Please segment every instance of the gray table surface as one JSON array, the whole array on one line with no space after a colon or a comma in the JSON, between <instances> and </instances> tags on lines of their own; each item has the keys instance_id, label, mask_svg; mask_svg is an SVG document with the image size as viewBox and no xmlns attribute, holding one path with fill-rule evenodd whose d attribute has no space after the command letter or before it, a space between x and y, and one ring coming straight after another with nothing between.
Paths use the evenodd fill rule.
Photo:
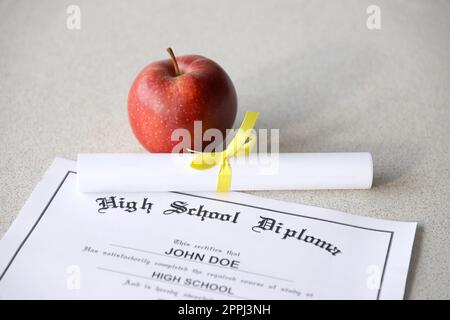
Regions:
<instances>
[{"instance_id":1,"label":"gray table surface","mask_svg":"<svg viewBox=\"0 0 450 320\"><path fill-rule=\"evenodd\" d=\"M179 54L199 53L215 60L227 70L237 89L239 102L239 121L247 110L255 109L262 112L258 128L280 128L280 152L371 151L374 157L375 173L374 187L370 190L324 191L252 192L259 196L325 207L365 216L419 222L405 297L411 299L449 299L450 277L449 225L450 197L450 1L341 1L98 1L16 1L0 0L0 237L7 230L34 187L55 157L75 159L78 152L144 152L129 128L126 107L128 90L138 71L151 61L166 58L165 48L170 45ZM81 8L81 30L68 30L66 7L75 3ZM366 9L372 3L381 8L381 30L368 30Z\"/></svg>"}]
</instances>

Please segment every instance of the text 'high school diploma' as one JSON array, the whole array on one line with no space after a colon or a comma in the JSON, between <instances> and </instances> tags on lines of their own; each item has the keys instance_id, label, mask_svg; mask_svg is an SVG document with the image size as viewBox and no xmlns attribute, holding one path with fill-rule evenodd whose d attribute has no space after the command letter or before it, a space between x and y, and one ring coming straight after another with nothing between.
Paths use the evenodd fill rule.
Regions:
<instances>
[{"instance_id":1,"label":"text 'high school diploma'","mask_svg":"<svg viewBox=\"0 0 450 320\"><path fill-rule=\"evenodd\" d=\"M331 210L271 200L239 193L193 193L171 192L139 193L81 193L77 187L76 162L57 159L49 169L0 243L0 298L32 298L87 299L91 298L164 299L403 299L416 223L380 220L351 215Z\"/></svg>"}]
</instances>

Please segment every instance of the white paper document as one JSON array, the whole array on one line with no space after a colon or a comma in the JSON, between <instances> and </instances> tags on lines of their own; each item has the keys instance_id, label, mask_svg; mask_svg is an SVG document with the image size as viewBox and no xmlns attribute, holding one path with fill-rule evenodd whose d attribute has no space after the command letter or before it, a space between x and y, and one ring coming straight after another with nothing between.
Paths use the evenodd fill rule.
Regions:
<instances>
[{"instance_id":1,"label":"white paper document","mask_svg":"<svg viewBox=\"0 0 450 320\"><path fill-rule=\"evenodd\" d=\"M261 190L305 190L328 189L371 189L373 177L373 164L371 154L366 152L342 153L288 153L254 154L229 158L232 173L230 189L236 191ZM78 181L79 190L85 192L137 192L160 191L215 191L217 187L217 180L220 164L207 170L195 170L190 167L190 163L199 154L153 153L139 153L137 154L79 154L77 163Z\"/></svg>"},{"instance_id":2,"label":"white paper document","mask_svg":"<svg viewBox=\"0 0 450 320\"><path fill-rule=\"evenodd\" d=\"M111 299L403 299L416 223L381 220L352 215L326 209L266 199L241 193L197 193L165 192L143 193L81 193L77 187L76 162L57 158L37 186L12 225L0 242L0 299L98 299L102 298Z\"/></svg>"}]
</instances>

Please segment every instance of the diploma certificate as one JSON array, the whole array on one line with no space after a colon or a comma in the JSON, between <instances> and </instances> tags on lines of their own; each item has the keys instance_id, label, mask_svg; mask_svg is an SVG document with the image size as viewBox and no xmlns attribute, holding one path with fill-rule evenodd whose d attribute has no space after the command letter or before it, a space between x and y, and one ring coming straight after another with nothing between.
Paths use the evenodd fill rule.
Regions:
<instances>
[{"instance_id":1,"label":"diploma certificate","mask_svg":"<svg viewBox=\"0 0 450 320\"><path fill-rule=\"evenodd\" d=\"M37 186L13 224L0 242L0 299L98 299L102 298L119 299L402 299L404 293L416 223L381 220L347 214L332 210L266 199L241 193L196 193L176 192L132 193L81 193L77 187L76 162L57 158Z\"/></svg>"}]
</instances>

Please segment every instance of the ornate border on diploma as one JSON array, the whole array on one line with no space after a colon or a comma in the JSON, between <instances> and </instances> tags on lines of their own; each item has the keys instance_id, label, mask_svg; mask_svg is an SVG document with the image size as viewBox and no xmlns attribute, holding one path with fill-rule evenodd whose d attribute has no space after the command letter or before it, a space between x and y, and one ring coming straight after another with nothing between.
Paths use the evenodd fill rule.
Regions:
<instances>
[{"instance_id":1,"label":"ornate border on diploma","mask_svg":"<svg viewBox=\"0 0 450 320\"><path fill-rule=\"evenodd\" d=\"M235 202L225 200L206 197L187 193L171 191L173 193L215 201L227 203L268 211L282 214L299 217L327 222L365 230L378 232L382 232L390 234L390 237L385 259L382 273L380 281L380 286L377 293L377 300L379 300L384 278L385 272L386 267L389 256L392 241L394 233L393 231L384 230L368 228L319 218L306 216L282 211ZM66 173L55 191L39 216L28 233L23 240L15 252L7 265L5 269L0 276L0 281L1 281L12 264L18 254L40 221L54 199L69 175L70 174L77 174L77 172L69 170Z\"/></svg>"},{"instance_id":2,"label":"ornate border on diploma","mask_svg":"<svg viewBox=\"0 0 450 320\"><path fill-rule=\"evenodd\" d=\"M2 280L8 270L18 254L36 227L54 199L69 175L71 173L76 174L76 172L74 171L69 171L71 170L67 171L62 180L53 194L41 213L36 221L28 233L23 240L7 265L5 269L0 276L0 281Z\"/></svg>"}]
</instances>

